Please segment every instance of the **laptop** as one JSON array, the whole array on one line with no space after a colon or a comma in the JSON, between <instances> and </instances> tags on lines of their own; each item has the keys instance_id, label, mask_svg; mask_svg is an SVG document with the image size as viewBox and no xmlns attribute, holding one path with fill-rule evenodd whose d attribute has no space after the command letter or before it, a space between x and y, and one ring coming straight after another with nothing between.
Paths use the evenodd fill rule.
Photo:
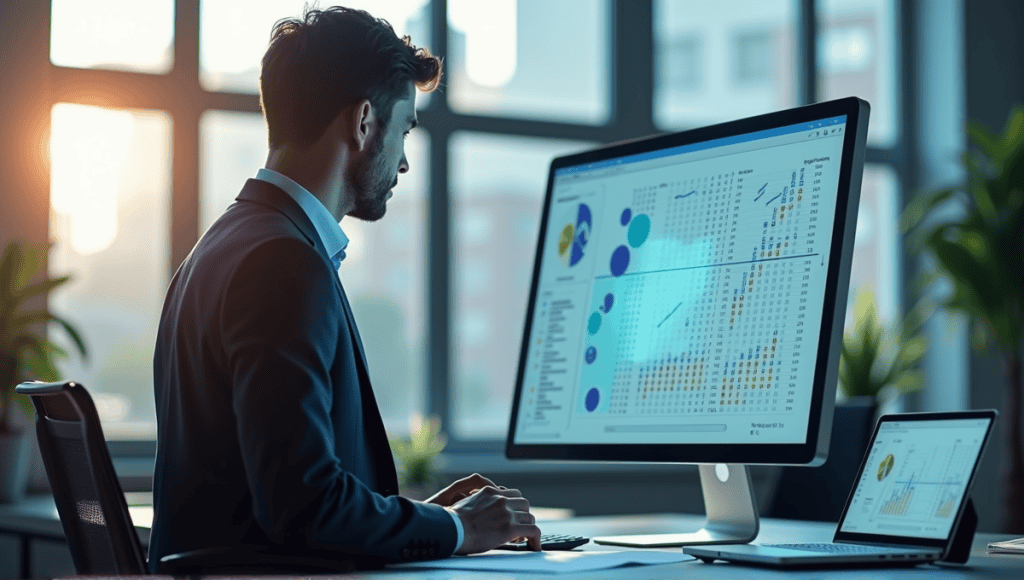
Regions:
<instances>
[{"instance_id":1,"label":"laptop","mask_svg":"<svg viewBox=\"0 0 1024 580\"><path fill-rule=\"evenodd\" d=\"M720 560L775 566L825 566L837 564L879 564L906 565L943 560L951 548L956 529L963 515L974 479L997 414L995 410L960 412L892 414L883 416L877 423L869 446L831 543L768 543L758 544L687 546L682 551L706 562Z\"/></svg>"}]
</instances>

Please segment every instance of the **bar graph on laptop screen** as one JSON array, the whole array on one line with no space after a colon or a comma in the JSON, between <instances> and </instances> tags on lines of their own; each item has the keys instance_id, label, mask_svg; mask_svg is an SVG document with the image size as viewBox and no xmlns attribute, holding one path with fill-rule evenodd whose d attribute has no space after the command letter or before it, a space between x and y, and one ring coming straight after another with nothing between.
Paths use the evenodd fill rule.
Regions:
<instances>
[{"instance_id":1,"label":"bar graph on laptop screen","mask_svg":"<svg viewBox=\"0 0 1024 580\"><path fill-rule=\"evenodd\" d=\"M967 485L983 447L990 419L972 419L968 420L887 422L881 424L849 506L840 531L934 538L947 538L967 489Z\"/></svg>"},{"instance_id":2,"label":"bar graph on laptop screen","mask_svg":"<svg viewBox=\"0 0 1024 580\"><path fill-rule=\"evenodd\" d=\"M805 443L836 209L836 195L847 120L846 115L555 170L526 354L515 431L516 444Z\"/></svg>"}]
</instances>

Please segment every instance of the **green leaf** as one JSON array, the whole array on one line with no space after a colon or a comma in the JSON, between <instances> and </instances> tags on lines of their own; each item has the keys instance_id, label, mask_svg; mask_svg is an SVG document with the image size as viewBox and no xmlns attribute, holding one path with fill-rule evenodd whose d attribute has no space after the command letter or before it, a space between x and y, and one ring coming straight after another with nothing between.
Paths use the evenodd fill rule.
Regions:
<instances>
[{"instance_id":1,"label":"green leaf","mask_svg":"<svg viewBox=\"0 0 1024 580\"><path fill-rule=\"evenodd\" d=\"M974 121L967 122L966 131L969 140L978 146L985 155L994 161L1001 162L1005 156L1005 150L999 139L986 127L982 124Z\"/></svg>"},{"instance_id":2,"label":"green leaf","mask_svg":"<svg viewBox=\"0 0 1024 580\"><path fill-rule=\"evenodd\" d=\"M54 322L61 326L71 339L73 343L83 358L88 358L88 352L85 343L77 329L66 320L56 315L51 315Z\"/></svg>"},{"instance_id":3,"label":"green leaf","mask_svg":"<svg viewBox=\"0 0 1024 580\"><path fill-rule=\"evenodd\" d=\"M13 291L14 287L14 283L22 269L23 257L23 252L19 242L11 242L6 247L0 259L0 296L5 296Z\"/></svg>"},{"instance_id":4,"label":"green leaf","mask_svg":"<svg viewBox=\"0 0 1024 580\"><path fill-rule=\"evenodd\" d=\"M21 288L28 284L32 276L36 275L45 264L50 246L50 244L25 243L22 248L24 255L24 262L20 273L15 281L15 288Z\"/></svg>"},{"instance_id":5,"label":"green leaf","mask_svg":"<svg viewBox=\"0 0 1024 580\"><path fill-rule=\"evenodd\" d=\"M923 221L939 206L945 204L959 192L951 186L932 193L920 192L913 195L912 199L905 209L901 217L902 233L906 234L919 227Z\"/></svg>"},{"instance_id":6,"label":"green leaf","mask_svg":"<svg viewBox=\"0 0 1024 580\"><path fill-rule=\"evenodd\" d=\"M893 384L897 390L905 394L921 390L925 385L925 381L923 373L916 370L903 372Z\"/></svg>"},{"instance_id":7,"label":"green leaf","mask_svg":"<svg viewBox=\"0 0 1024 580\"><path fill-rule=\"evenodd\" d=\"M1011 151L1024 142L1024 107L1017 106L1013 109L1010 114L1004 127L1001 137L1001 143L1004 150Z\"/></svg>"},{"instance_id":8,"label":"green leaf","mask_svg":"<svg viewBox=\"0 0 1024 580\"><path fill-rule=\"evenodd\" d=\"M980 324L973 324L970 333L970 342L973 349L979 354L988 352L990 339L989 334L984 330Z\"/></svg>"},{"instance_id":9,"label":"green leaf","mask_svg":"<svg viewBox=\"0 0 1024 580\"><path fill-rule=\"evenodd\" d=\"M943 239L943 233L940 229L928 242L930 248L933 252L942 269L946 271L954 281L958 288L964 288L973 300L977 301L975 312L989 316L1003 310L1004 296L1001 292L1002 281L997 265L993 263L991 254L976 256L959 243Z\"/></svg>"},{"instance_id":10,"label":"green leaf","mask_svg":"<svg viewBox=\"0 0 1024 580\"><path fill-rule=\"evenodd\" d=\"M21 335L15 339L12 346L15 356L19 356L26 351L34 354L40 358L46 358L48 350L48 341L40 336L32 335Z\"/></svg>"},{"instance_id":11,"label":"green leaf","mask_svg":"<svg viewBox=\"0 0 1024 580\"><path fill-rule=\"evenodd\" d=\"M34 416L35 410L30 398L25 395L20 395L16 394L15 399L27 417L31 418Z\"/></svg>"},{"instance_id":12,"label":"green leaf","mask_svg":"<svg viewBox=\"0 0 1024 580\"><path fill-rule=\"evenodd\" d=\"M53 279L48 279L25 287L15 292L15 297L19 302L36 295L48 293L54 289L68 282L72 278L69 276L64 276Z\"/></svg>"},{"instance_id":13,"label":"green leaf","mask_svg":"<svg viewBox=\"0 0 1024 580\"><path fill-rule=\"evenodd\" d=\"M53 361L53 356L41 358L29 355L24 358L25 366L31 376L24 377L25 380L40 380L48 382L54 382L60 380L60 374Z\"/></svg>"},{"instance_id":14,"label":"green leaf","mask_svg":"<svg viewBox=\"0 0 1024 580\"><path fill-rule=\"evenodd\" d=\"M994 224L998 219L998 211L991 191L989 187L982 183L976 183L969 188L973 200L977 210L986 223Z\"/></svg>"}]
</instances>

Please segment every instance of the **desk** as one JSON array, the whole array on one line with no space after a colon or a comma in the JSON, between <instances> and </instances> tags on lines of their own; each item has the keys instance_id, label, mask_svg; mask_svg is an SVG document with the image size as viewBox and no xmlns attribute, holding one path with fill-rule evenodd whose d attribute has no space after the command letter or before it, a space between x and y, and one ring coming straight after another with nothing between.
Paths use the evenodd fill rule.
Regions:
<instances>
[{"instance_id":1,"label":"desk","mask_svg":"<svg viewBox=\"0 0 1024 580\"><path fill-rule=\"evenodd\" d=\"M572 575L574 579L629 580L698 579L784 579L812 578L817 579L934 579L1006 579L1021 580L1024 576L1024 556L987 554L985 548L988 542L1013 537L999 534L976 534L971 557L966 566L920 566L908 568L864 568L848 570L787 570L742 566L720 562L708 565L696 560L670 565L628 567ZM635 516L579 517L561 521L543 522L539 524L543 532L591 536L643 533L666 533L695 530L701 526L701 516L671 514ZM832 541L835 525L815 522L800 522L788 520L762 519L760 533L756 543ZM360 573L358 577L398 580L459 580L484 579L495 580L559 578L555 575L531 574L484 573L438 570L417 572L386 570ZM604 551L627 549L590 543L579 549Z\"/></svg>"},{"instance_id":2,"label":"desk","mask_svg":"<svg viewBox=\"0 0 1024 580\"><path fill-rule=\"evenodd\" d=\"M762 578L893 579L1024 579L1024 556L986 554L985 547L988 542L1013 537L999 534L976 534L970 562L964 567L921 566L910 568L878 568L847 570L780 570L742 566L720 562L709 565L695 560L677 564L621 568L573 575L573 579L646 580L677 578ZM544 533L578 534L588 536L643 533L665 533L695 530L703 520L700 516L676 514L633 516L593 516L538 522ZM63 532L51 497L37 497L17 506L3 506L0 510L0 528L29 537L62 540ZM831 541L835 525L813 522L761 519L761 533L755 542ZM551 575L435 571L383 570L364 572L342 578L374 578L394 580L442 580L559 578ZM601 551L624 549L590 543L580 549ZM144 544L148 539L148 529L139 525L137 529ZM46 575L35 569L37 577ZM139 511L140 520L146 517Z\"/></svg>"}]
</instances>

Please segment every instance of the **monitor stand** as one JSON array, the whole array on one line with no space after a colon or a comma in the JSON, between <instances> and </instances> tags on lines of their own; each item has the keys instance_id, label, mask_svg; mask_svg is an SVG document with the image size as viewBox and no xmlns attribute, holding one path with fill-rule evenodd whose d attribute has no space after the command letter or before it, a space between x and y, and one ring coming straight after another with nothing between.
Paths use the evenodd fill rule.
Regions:
<instances>
[{"instance_id":1,"label":"monitor stand","mask_svg":"<svg viewBox=\"0 0 1024 580\"><path fill-rule=\"evenodd\" d=\"M747 466L742 464L701 464L699 471L705 506L706 519L703 527L695 532L645 535L604 536L592 538L595 543L600 544L644 548L668 547L710 544L736 544L747 543L755 539L759 530L759 520L754 493Z\"/></svg>"}]
</instances>

